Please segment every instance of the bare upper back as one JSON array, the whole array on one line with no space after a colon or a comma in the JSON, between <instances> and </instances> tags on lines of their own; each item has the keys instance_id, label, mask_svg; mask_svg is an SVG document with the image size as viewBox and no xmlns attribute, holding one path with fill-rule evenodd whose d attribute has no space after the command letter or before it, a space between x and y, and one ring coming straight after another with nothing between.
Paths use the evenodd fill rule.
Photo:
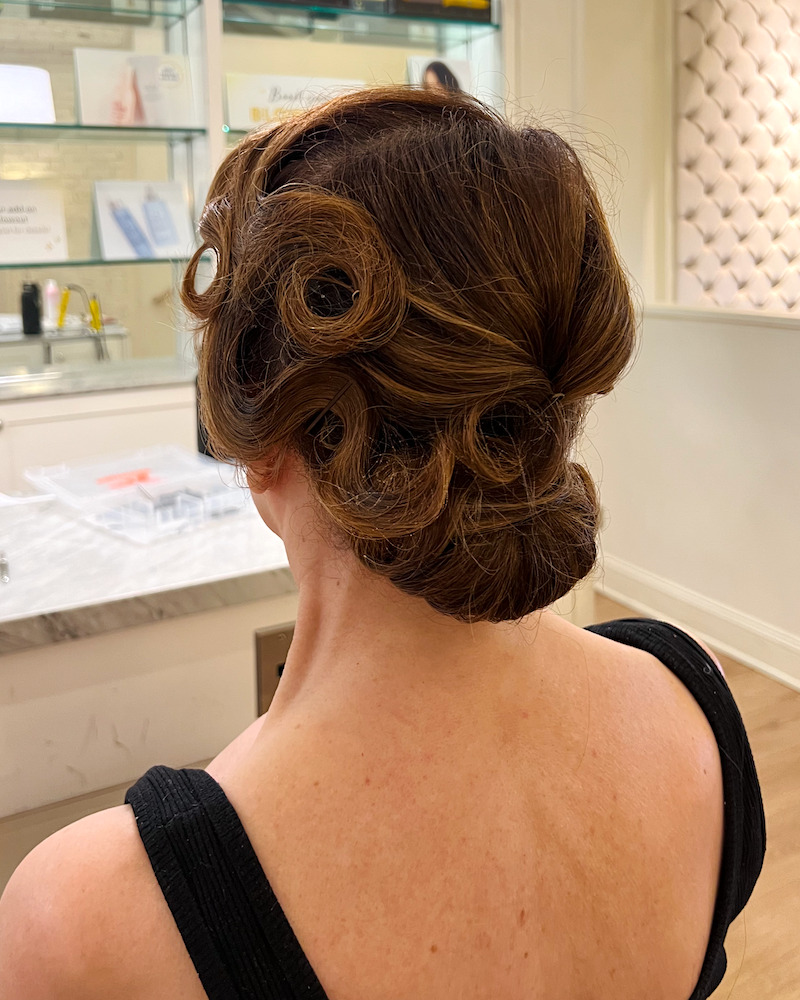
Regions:
<instances>
[{"instance_id":1,"label":"bare upper back","mask_svg":"<svg viewBox=\"0 0 800 1000\"><path fill-rule=\"evenodd\" d=\"M516 680L467 700L435 690L423 704L392 704L372 713L314 710L289 713L254 728L209 767L236 808L273 888L330 1000L539 998L686 999L699 975L713 910L722 841L722 787L716 743L700 710L680 683L649 655L576 630L566 630L546 671L518 670ZM91 896L92 925L104 927L102 976L89 964L74 975L96 976L101 990L126 982L125 997L200 999L204 996L153 874L126 807L90 819L65 834L65 841L97 842L92 874L83 865L83 898Z\"/></svg>"},{"instance_id":2,"label":"bare upper back","mask_svg":"<svg viewBox=\"0 0 800 1000\"><path fill-rule=\"evenodd\" d=\"M592 995L606 976L618 997L658 996L652 972L658 967L665 998L688 996L700 970L713 910L722 839L722 792L717 746L701 711L678 681L649 655L582 633L572 660L524 680L482 706L431 702L413 722L404 716L329 718L287 722L275 730L262 729L255 753L231 773L211 768L238 810L276 892L331 1000L402 996L515 997Z\"/></svg>"}]
</instances>

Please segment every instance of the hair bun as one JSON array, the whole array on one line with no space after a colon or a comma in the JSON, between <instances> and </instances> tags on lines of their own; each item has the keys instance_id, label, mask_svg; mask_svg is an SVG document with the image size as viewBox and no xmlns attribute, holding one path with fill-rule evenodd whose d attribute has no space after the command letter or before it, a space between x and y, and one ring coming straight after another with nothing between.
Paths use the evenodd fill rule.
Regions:
<instances>
[{"instance_id":1,"label":"hair bun","mask_svg":"<svg viewBox=\"0 0 800 1000\"><path fill-rule=\"evenodd\" d=\"M296 344L308 354L327 358L377 349L387 343L402 325L406 312L406 284L403 273L366 210L346 198L310 186L288 185L263 198L261 207L248 225L241 249L242 278L251 289L253 279L271 288L280 321ZM260 248L255 274L248 265L248 246L251 242ZM265 261L263 247L270 248Z\"/></svg>"}]
</instances>

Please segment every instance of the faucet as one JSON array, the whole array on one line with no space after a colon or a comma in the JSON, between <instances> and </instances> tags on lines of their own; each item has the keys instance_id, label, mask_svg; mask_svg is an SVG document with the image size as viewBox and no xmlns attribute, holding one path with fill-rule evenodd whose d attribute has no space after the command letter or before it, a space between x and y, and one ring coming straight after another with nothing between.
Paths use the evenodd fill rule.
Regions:
<instances>
[{"instance_id":1,"label":"faucet","mask_svg":"<svg viewBox=\"0 0 800 1000\"><path fill-rule=\"evenodd\" d=\"M59 331L63 330L71 292L76 291L82 296L86 309L87 323L89 331L88 336L95 338L97 356L97 360L110 360L109 356L99 300L95 293L90 297L82 286L70 283L66 285L63 291L58 316L57 327ZM46 340L46 352L45 363L52 364L52 343Z\"/></svg>"}]
</instances>

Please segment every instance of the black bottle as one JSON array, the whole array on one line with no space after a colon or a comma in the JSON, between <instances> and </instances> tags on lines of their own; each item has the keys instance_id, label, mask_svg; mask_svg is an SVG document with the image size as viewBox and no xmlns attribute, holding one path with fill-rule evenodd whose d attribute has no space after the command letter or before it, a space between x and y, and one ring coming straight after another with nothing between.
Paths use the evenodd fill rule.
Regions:
<instances>
[{"instance_id":1,"label":"black bottle","mask_svg":"<svg viewBox=\"0 0 800 1000\"><path fill-rule=\"evenodd\" d=\"M24 283L21 298L21 308L23 332L25 336L40 336L42 332L41 324L42 312L41 290L37 283Z\"/></svg>"}]
</instances>

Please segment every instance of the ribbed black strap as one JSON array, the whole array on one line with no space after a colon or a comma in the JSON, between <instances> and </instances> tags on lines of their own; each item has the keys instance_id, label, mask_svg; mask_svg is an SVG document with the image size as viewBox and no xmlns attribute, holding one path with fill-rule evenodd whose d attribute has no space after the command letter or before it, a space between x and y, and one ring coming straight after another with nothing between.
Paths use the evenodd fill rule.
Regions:
<instances>
[{"instance_id":1,"label":"ribbed black strap","mask_svg":"<svg viewBox=\"0 0 800 1000\"><path fill-rule=\"evenodd\" d=\"M209 1000L328 1000L275 896L235 810L216 781L206 771L193 769L175 770L158 765L152 768L127 792L125 801L133 808L140 835L161 888Z\"/></svg>"},{"instance_id":2,"label":"ribbed black strap","mask_svg":"<svg viewBox=\"0 0 800 1000\"><path fill-rule=\"evenodd\" d=\"M721 673L702 647L684 632L669 624L647 619L623 619L592 626L587 629L612 640L647 651L656 657L675 674L692 694L707 717L719 747L725 804L723 853L717 898L708 947L698 983L689 1000L705 1000L719 984L725 973L727 961L724 949L724 942L729 926L750 898L763 863L766 845L765 817L757 774L745 728L734 699Z\"/></svg>"}]
</instances>

